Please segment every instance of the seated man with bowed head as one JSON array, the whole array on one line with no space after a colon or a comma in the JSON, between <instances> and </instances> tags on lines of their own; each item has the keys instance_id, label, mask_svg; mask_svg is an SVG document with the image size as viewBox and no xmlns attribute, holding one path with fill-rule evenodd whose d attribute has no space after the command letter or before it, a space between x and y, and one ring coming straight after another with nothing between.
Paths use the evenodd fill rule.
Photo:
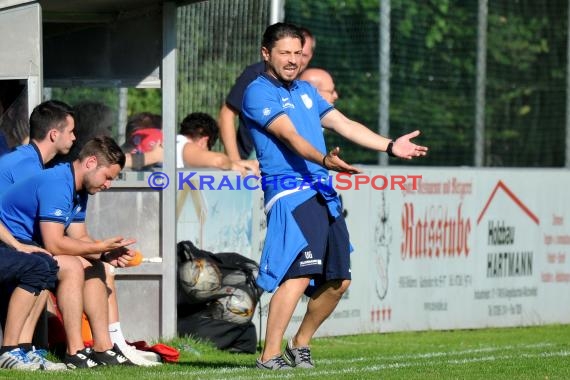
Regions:
<instances>
[{"instance_id":1,"label":"seated man with bowed head","mask_svg":"<svg viewBox=\"0 0 570 380\"><path fill-rule=\"evenodd\" d=\"M118 236L96 241L89 236L85 223L88 196L109 188L125 164L125 155L112 138L98 137L90 140L84 145L75 161L59 165L22 180L9 187L0 198L0 220L18 241L42 246L55 256L76 258L85 271L79 273L84 280L83 288L67 289L66 298L70 302L63 311L68 345L64 361L69 368L87 368L99 365L133 365L112 342L108 330L108 298L103 261L115 266L125 267L135 254L126 247L134 242ZM87 314L94 338L93 348L85 348L81 334L81 322L83 311Z\"/></svg>"}]
</instances>

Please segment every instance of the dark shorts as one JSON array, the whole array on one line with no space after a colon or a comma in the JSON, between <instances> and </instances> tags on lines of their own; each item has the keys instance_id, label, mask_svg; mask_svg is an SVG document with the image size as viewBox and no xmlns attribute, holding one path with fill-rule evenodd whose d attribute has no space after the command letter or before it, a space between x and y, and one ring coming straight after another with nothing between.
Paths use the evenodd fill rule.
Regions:
<instances>
[{"instance_id":1,"label":"dark shorts","mask_svg":"<svg viewBox=\"0 0 570 380\"><path fill-rule=\"evenodd\" d=\"M48 255L41 253L26 254L0 245L0 282L5 290L11 287L19 287L32 293L37 294L45 289L52 289L55 285L57 278L58 267L56 261Z\"/></svg>"},{"instance_id":2,"label":"dark shorts","mask_svg":"<svg viewBox=\"0 0 570 380\"><path fill-rule=\"evenodd\" d=\"M304 294L310 295L325 282L333 280L351 279L350 264L350 248L349 235L344 218L341 214L337 219L330 217L326 203L318 194L298 206L294 211L293 215L308 244L298 255L283 278L282 282L292 278L308 276L312 279L311 284Z\"/></svg>"},{"instance_id":3,"label":"dark shorts","mask_svg":"<svg viewBox=\"0 0 570 380\"><path fill-rule=\"evenodd\" d=\"M34 254L38 256L44 260L48 266L48 270L46 275L50 276L45 289L51 290L55 290L57 285L59 268L58 263L51 255L46 254L42 252L39 252ZM34 241L28 240L19 239L20 243L40 247L40 245Z\"/></svg>"}]
</instances>

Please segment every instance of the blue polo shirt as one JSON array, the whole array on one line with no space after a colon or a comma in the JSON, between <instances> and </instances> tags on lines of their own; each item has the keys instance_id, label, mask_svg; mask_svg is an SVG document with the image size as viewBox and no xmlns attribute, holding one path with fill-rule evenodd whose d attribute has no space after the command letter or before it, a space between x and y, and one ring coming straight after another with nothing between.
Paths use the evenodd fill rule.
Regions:
<instances>
[{"instance_id":1,"label":"blue polo shirt","mask_svg":"<svg viewBox=\"0 0 570 380\"><path fill-rule=\"evenodd\" d=\"M267 131L267 127L279 116L286 114L292 122L298 133L324 155L327 151L321 127L321 118L335 108L322 98L315 88L305 81L295 80L287 87L282 83L268 74L264 73L248 86L244 98L242 116L245 124L251 132L260 166L261 173L266 183L265 198L267 202L276 194L286 189L281 186L285 178L299 178L316 180L328 177L328 171L320 165L306 160L292 151L288 147Z\"/></svg>"},{"instance_id":2,"label":"blue polo shirt","mask_svg":"<svg viewBox=\"0 0 570 380\"><path fill-rule=\"evenodd\" d=\"M43 245L39 226L39 222L54 222L63 224L66 228L73 222L85 223L85 214L87 206L88 194L84 191L76 192L73 168L72 163L65 163L52 168L44 170L40 173L12 185L0 196L0 219L17 240L32 241Z\"/></svg>"},{"instance_id":3,"label":"blue polo shirt","mask_svg":"<svg viewBox=\"0 0 570 380\"><path fill-rule=\"evenodd\" d=\"M13 184L38 173L44 170L43 160L37 146L33 143L30 144L18 146L15 150L5 155L0 158L0 195Z\"/></svg>"},{"instance_id":4,"label":"blue polo shirt","mask_svg":"<svg viewBox=\"0 0 570 380\"><path fill-rule=\"evenodd\" d=\"M322 166L306 160L292 151L278 139L267 131L267 127L277 118L285 114L290 118L298 133L323 154L327 153L320 119L333 109L308 82L295 80L288 87L265 72L247 87L243 102L242 117L245 124L251 132L261 169L268 224L260 265L260 269L256 282L263 289L271 292L275 290L300 251L307 246L307 242L293 215L295 208L319 192L325 198L331 216L335 218L340 215L340 202L333 188L318 181L328 176L328 171ZM284 183L294 183L297 178L297 185L309 182L318 184L308 188L284 188Z\"/></svg>"}]
</instances>

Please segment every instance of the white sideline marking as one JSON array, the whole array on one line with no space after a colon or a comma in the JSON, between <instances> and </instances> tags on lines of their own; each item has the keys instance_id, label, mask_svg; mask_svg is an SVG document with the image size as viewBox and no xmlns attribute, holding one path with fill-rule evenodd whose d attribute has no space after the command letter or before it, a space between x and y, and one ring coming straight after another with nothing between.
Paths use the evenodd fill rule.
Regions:
<instances>
[{"instance_id":1,"label":"white sideline marking","mask_svg":"<svg viewBox=\"0 0 570 380\"><path fill-rule=\"evenodd\" d=\"M327 375L336 375L360 373L371 373L383 370L416 367L428 367L437 366L442 364L459 365L480 362L492 362L500 360L508 360L522 357L526 358L549 357L570 357L570 351L563 351L532 353L517 353L513 355L491 355L487 356L430 361L421 361L421 359L440 358L448 356L457 356L481 353L489 353L497 351L544 348L555 345L551 343L539 343L527 345L514 345L485 347L458 351L442 352L434 352L418 354L386 356L363 357L350 359L316 360L318 366L327 364L342 363L354 363L371 360L380 360L387 361L400 360L401 362L367 366L366 368L351 367L335 370L317 369L311 370L295 370L280 372L258 370L256 377L261 379L290 378L298 377L302 373L303 378ZM196 370L180 371L164 373L166 377L191 374L195 376L204 375L232 375L228 378L218 377L218 379L245 380L250 380L251 376L239 376L238 372L253 370L253 363L251 367L223 367L204 370Z\"/></svg>"},{"instance_id":2,"label":"white sideline marking","mask_svg":"<svg viewBox=\"0 0 570 380\"><path fill-rule=\"evenodd\" d=\"M333 359L335 360L327 359L319 360L319 363L327 364L331 364L339 362L350 363L371 360L389 360L424 359L448 356L457 356L498 351L528 349L545 348L554 345L551 343L536 343L538 344L522 345L492 346L473 349L469 349L456 351L440 351L417 354L396 355L390 356L385 356L365 357L346 359Z\"/></svg>"},{"instance_id":3,"label":"white sideline marking","mask_svg":"<svg viewBox=\"0 0 570 380\"><path fill-rule=\"evenodd\" d=\"M417 362L410 362L375 365L364 367L352 367L336 370L292 370L285 372L275 373L275 372L259 374L258 378L265 379L294 378L301 376L304 378L323 376L323 375L330 376L361 373L361 374L378 372L382 370L417 367L429 367L438 366L442 364L459 365L480 362L492 362L502 360L509 360L522 357L528 358L547 357L570 357L570 351L559 351L557 352L546 352L534 354L519 354L515 355L489 356L477 358L467 358L459 360L458 359L439 361ZM227 380L241 380L250 379L252 376L232 376ZM224 380L227 378L219 378Z\"/></svg>"}]
</instances>

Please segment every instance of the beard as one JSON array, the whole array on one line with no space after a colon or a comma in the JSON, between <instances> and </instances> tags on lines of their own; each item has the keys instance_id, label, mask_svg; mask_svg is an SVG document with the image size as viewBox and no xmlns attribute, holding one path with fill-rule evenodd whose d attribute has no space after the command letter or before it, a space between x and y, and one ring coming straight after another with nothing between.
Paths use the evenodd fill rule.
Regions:
<instances>
[{"instance_id":1,"label":"beard","mask_svg":"<svg viewBox=\"0 0 570 380\"><path fill-rule=\"evenodd\" d=\"M286 66L278 70L275 66L269 65L269 74L273 76L281 82L288 85L292 83L296 79L299 74L299 65L291 66Z\"/></svg>"},{"instance_id":2,"label":"beard","mask_svg":"<svg viewBox=\"0 0 570 380\"><path fill-rule=\"evenodd\" d=\"M93 180L93 176L91 173L87 173L84 179L83 188L88 194L93 195L101 191L102 191L102 186L98 186Z\"/></svg>"}]
</instances>

